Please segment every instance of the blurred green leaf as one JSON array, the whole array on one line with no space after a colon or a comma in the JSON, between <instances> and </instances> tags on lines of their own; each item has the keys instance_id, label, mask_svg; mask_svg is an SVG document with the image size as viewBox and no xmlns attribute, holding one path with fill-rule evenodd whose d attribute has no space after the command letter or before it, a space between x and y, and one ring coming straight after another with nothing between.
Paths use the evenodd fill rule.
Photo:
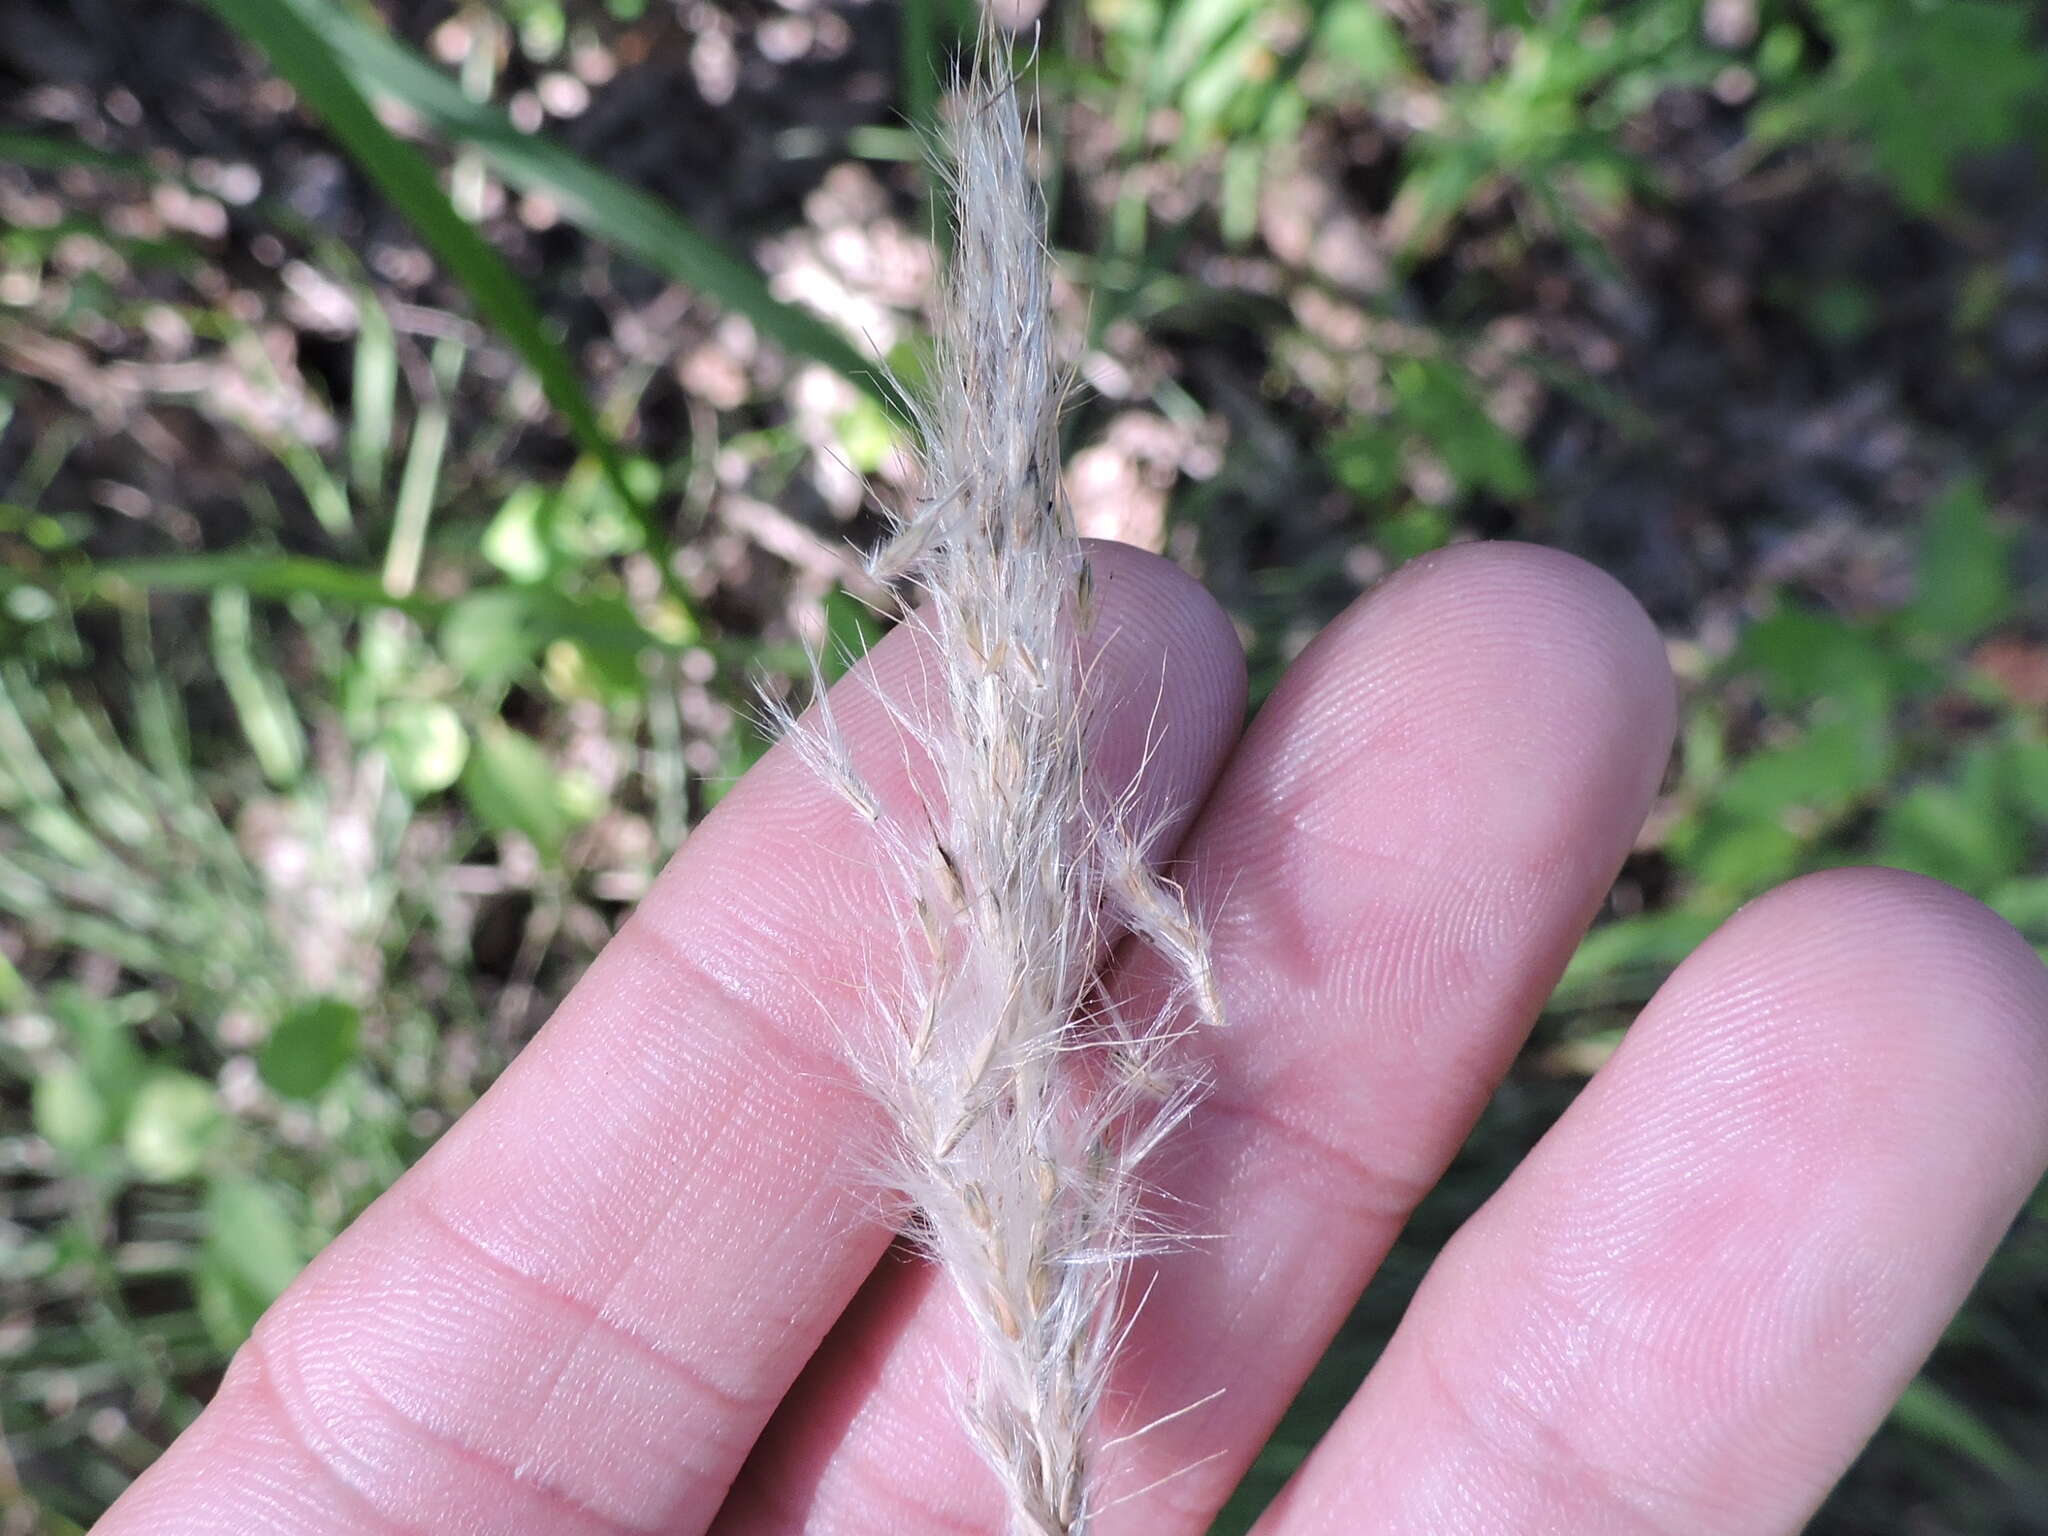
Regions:
<instances>
[{"instance_id":1,"label":"blurred green leaf","mask_svg":"<svg viewBox=\"0 0 2048 1536\"><path fill-rule=\"evenodd\" d=\"M110 1143L116 1122L112 1110L84 1070L66 1064L44 1070L36 1077L32 1091L32 1118L36 1131L62 1154L75 1159L83 1157Z\"/></svg>"},{"instance_id":2,"label":"blurred green leaf","mask_svg":"<svg viewBox=\"0 0 2048 1536\"><path fill-rule=\"evenodd\" d=\"M749 320L761 333L792 352L826 364L900 415L903 406L881 369L824 322L773 297L759 274L747 263L719 247L659 201L596 168L546 138L521 132L495 107L472 100L454 82L401 43L324 0L267 0L266 9L288 9L359 89L395 99L450 137L475 146L511 185L548 194L569 222ZM251 7L257 0L208 0L218 6Z\"/></svg>"},{"instance_id":3,"label":"blurred green leaf","mask_svg":"<svg viewBox=\"0 0 2048 1536\"><path fill-rule=\"evenodd\" d=\"M559 774L555 782L556 801L572 826L590 822L603 812L606 802L601 789L587 772L572 769Z\"/></svg>"},{"instance_id":4,"label":"blurred green leaf","mask_svg":"<svg viewBox=\"0 0 2048 1536\"><path fill-rule=\"evenodd\" d=\"M621 599L575 598L545 586L496 586L471 593L452 605L437 634L447 660L478 683L498 686L525 673L550 642L565 638L631 667L640 650L657 643Z\"/></svg>"},{"instance_id":5,"label":"blurred green leaf","mask_svg":"<svg viewBox=\"0 0 2048 1536\"><path fill-rule=\"evenodd\" d=\"M1734 654L1737 668L1762 675L1766 697L1777 705L1800 705L1868 664L1870 636L1830 614L1786 603L1746 628Z\"/></svg>"},{"instance_id":6,"label":"blurred green leaf","mask_svg":"<svg viewBox=\"0 0 2048 1536\"><path fill-rule=\"evenodd\" d=\"M1741 816L1769 818L1799 807L1836 808L1884 786L1891 774L1895 755L1885 720L1859 713L1824 719L1792 740L1754 752L1742 760L1724 780L1717 798L1717 805Z\"/></svg>"},{"instance_id":7,"label":"blurred green leaf","mask_svg":"<svg viewBox=\"0 0 2048 1536\"><path fill-rule=\"evenodd\" d=\"M1439 247L1452 221L1497 173L1486 152L1473 144L1435 144L1426 142L1416 149L1389 210L1387 222L1401 252L1424 255Z\"/></svg>"},{"instance_id":8,"label":"blurred green leaf","mask_svg":"<svg viewBox=\"0 0 2048 1536\"><path fill-rule=\"evenodd\" d=\"M78 985L63 985L51 991L47 1006L98 1097L117 1120L124 1115L147 1069L131 1031L130 1022L113 1000L94 996ZM138 998L147 1007L152 1001L143 993Z\"/></svg>"},{"instance_id":9,"label":"blurred green leaf","mask_svg":"<svg viewBox=\"0 0 2048 1536\"><path fill-rule=\"evenodd\" d=\"M825 601L826 634L821 656L821 665L828 681L836 681L863 658L879 639L882 632L880 623L869 604L842 587L835 587Z\"/></svg>"},{"instance_id":10,"label":"blurred green leaf","mask_svg":"<svg viewBox=\"0 0 2048 1536\"><path fill-rule=\"evenodd\" d=\"M873 475L880 471L889 458L904 442L904 432L885 410L870 398L862 395L834 424L839 446L848 463L862 475Z\"/></svg>"},{"instance_id":11,"label":"blurred green leaf","mask_svg":"<svg viewBox=\"0 0 2048 1536\"><path fill-rule=\"evenodd\" d=\"M356 1058L361 1016L354 1006L334 998L308 1000L294 1008L276 1024L259 1057L258 1066L263 1080L275 1091L288 1098L310 1100L323 1093Z\"/></svg>"},{"instance_id":12,"label":"blurred green leaf","mask_svg":"<svg viewBox=\"0 0 2048 1536\"><path fill-rule=\"evenodd\" d=\"M613 707L628 707L644 697L645 681L636 651L619 647L589 644L572 638L559 638L549 642L543 654L541 674L550 691L563 700L595 700Z\"/></svg>"},{"instance_id":13,"label":"blurred green leaf","mask_svg":"<svg viewBox=\"0 0 2048 1536\"><path fill-rule=\"evenodd\" d=\"M568 562L582 564L641 549L646 545L645 535L634 519L631 505L622 501L615 485L595 471L597 467L586 458L574 466L546 507L543 524L551 546ZM622 473L638 504L651 503L659 494L664 480L661 467L648 458L635 456L622 461Z\"/></svg>"},{"instance_id":14,"label":"blurred green leaf","mask_svg":"<svg viewBox=\"0 0 2048 1536\"><path fill-rule=\"evenodd\" d=\"M1986 904L2015 927L2030 933L2048 932L2048 877L2035 877L2006 882L1985 894Z\"/></svg>"},{"instance_id":15,"label":"blurred green leaf","mask_svg":"<svg viewBox=\"0 0 2048 1536\"><path fill-rule=\"evenodd\" d=\"M473 681L495 685L507 682L528 669L554 627L538 616L537 609L548 600L525 588L492 587L466 595L452 606L438 632L439 647L447 660Z\"/></svg>"},{"instance_id":16,"label":"blurred green leaf","mask_svg":"<svg viewBox=\"0 0 2048 1536\"><path fill-rule=\"evenodd\" d=\"M481 547L486 559L516 582L531 584L553 580L563 574L645 546L644 531L594 462L586 458L574 466L558 487L551 489L533 482L521 483L508 494L485 531ZM624 476L640 498L651 501L661 490L663 475L660 466L642 456L624 460Z\"/></svg>"},{"instance_id":17,"label":"blurred green leaf","mask_svg":"<svg viewBox=\"0 0 2048 1536\"><path fill-rule=\"evenodd\" d=\"M139 1177L154 1182L177 1182L191 1177L198 1172L224 1124L212 1084L187 1073L161 1070L143 1083L129 1111L124 1132L124 1148Z\"/></svg>"},{"instance_id":18,"label":"blurred green leaf","mask_svg":"<svg viewBox=\"0 0 2048 1536\"><path fill-rule=\"evenodd\" d=\"M1411 505L1376 520L1373 529L1375 541L1389 562L1396 565L1442 547L1450 542L1456 527L1453 515L1444 508L1422 505Z\"/></svg>"},{"instance_id":19,"label":"blurred green leaf","mask_svg":"<svg viewBox=\"0 0 2048 1536\"><path fill-rule=\"evenodd\" d=\"M230 1253L232 1265L268 1301L286 1290L306 1261L305 1250L284 1204L265 1186L245 1179L215 1179L207 1193L208 1240Z\"/></svg>"},{"instance_id":20,"label":"blurred green leaf","mask_svg":"<svg viewBox=\"0 0 2048 1536\"><path fill-rule=\"evenodd\" d=\"M483 534L480 548L484 557L514 582L537 583L547 578L555 568L557 553L550 545L545 521L551 497L544 487L529 481L517 485L502 503Z\"/></svg>"},{"instance_id":21,"label":"blurred green leaf","mask_svg":"<svg viewBox=\"0 0 2048 1536\"><path fill-rule=\"evenodd\" d=\"M361 31L360 24L324 0L204 0L231 27L260 48L346 148L354 161L407 219L472 298L483 315L532 369L550 403L560 412L579 441L617 476L617 455L563 350L546 332L539 310L497 253L455 209L423 158L386 129L343 66L347 57L336 37ZM464 104L468 98L423 63L415 62ZM621 496L632 498L621 480ZM405 55L396 43L383 45Z\"/></svg>"},{"instance_id":22,"label":"blurred green leaf","mask_svg":"<svg viewBox=\"0 0 2048 1536\"><path fill-rule=\"evenodd\" d=\"M84 144L73 138L9 131L0 133L0 161L44 169L83 167L120 174L131 174L159 179L155 168L141 158L110 153Z\"/></svg>"},{"instance_id":23,"label":"blurred green leaf","mask_svg":"<svg viewBox=\"0 0 2048 1536\"><path fill-rule=\"evenodd\" d=\"M2028 1473L2027 1463L1998 1437L1977 1415L1950 1394L1923 1377L1910 1384L1891 1413L1892 1424L1974 1462L1999 1477L2014 1480Z\"/></svg>"},{"instance_id":24,"label":"blurred green leaf","mask_svg":"<svg viewBox=\"0 0 2048 1536\"><path fill-rule=\"evenodd\" d=\"M1979 485L1967 480L1957 483L1929 509L1921 543L1918 593L1907 618L1916 630L1946 642L1961 643L1974 639L2005 618L2012 610L2014 599L2008 561L2008 540L1993 524L1991 510Z\"/></svg>"},{"instance_id":25,"label":"blurred green leaf","mask_svg":"<svg viewBox=\"0 0 2048 1536\"><path fill-rule=\"evenodd\" d=\"M2026 858L2025 846L1992 785L1979 776L1966 775L1958 784L1920 784L1891 799L1881 810L1877 834L1879 852L1884 862L1943 880L1974 894L1982 894L2019 872Z\"/></svg>"},{"instance_id":26,"label":"blurred green leaf","mask_svg":"<svg viewBox=\"0 0 2048 1536\"><path fill-rule=\"evenodd\" d=\"M264 1310L296 1277L307 1259L295 1225L280 1198L268 1187L249 1178L220 1178L209 1184L205 1204L206 1234L196 1275L199 1309L207 1330L221 1350L234 1350L246 1339Z\"/></svg>"},{"instance_id":27,"label":"blurred green leaf","mask_svg":"<svg viewBox=\"0 0 2048 1536\"><path fill-rule=\"evenodd\" d=\"M394 438L399 374L396 334L379 295L369 287L359 287L356 294L358 325L351 380L351 408L348 430L349 472L357 488L374 496L382 492Z\"/></svg>"},{"instance_id":28,"label":"blurred green leaf","mask_svg":"<svg viewBox=\"0 0 2048 1536\"><path fill-rule=\"evenodd\" d=\"M1554 1007L1581 1006L1611 991L1617 978L1631 975L1654 980L1677 965L1715 929L1722 913L1674 909L1642 913L1600 925L1589 932L1567 966L1550 1004Z\"/></svg>"},{"instance_id":29,"label":"blurred green leaf","mask_svg":"<svg viewBox=\"0 0 2048 1536\"><path fill-rule=\"evenodd\" d=\"M1740 898L1755 894L1789 877L1798 869L1806 846L1804 838L1780 821L1716 810L1705 813L1685 838L1673 838L1671 851L1676 862L1691 872L1707 889L1724 897Z\"/></svg>"},{"instance_id":30,"label":"blurred green leaf","mask_svg":"<svg viewBox=\"0 0 2048 1536\"><path fill-rule=\"evenodd\" d=\"M1406 358L1393 363L1389 371L1403 421L1428 442L1463 488L1486 490L1506 500L1531 495L1536 481L1519 442L1493 422L1474 393L1463 370L1439 359Z\"/></svg>"},{"instance_id":31,"label":"blurred green leaf","mask_svg":"<svg viewBox=\"0 0 2048 1536\"><path fill-rule=\"evenodd\" d=\"M1207 35L1187 37L1188 47L1201 52L1173 89L1173 98L1183 123L1183 146L1192 149L1255 127L1249 116L1262 100L1259 81L1276 70L1277 62L1255 24L1263 0L1186 0L1174 10L1174 20L1201 17ZM1183 40L1169 31L1165 46L1170 50Z\"/></svg>"},{"instance_id":32,"label":"blurred green leaf","mask_svg":"<svg viewBox=\"0 0 2048 1536\"><path fill-rule=\"evenodd\" d=\"M124 586L161 591L206 591L236 587L256 596L271 598L311 596L353 607L391 607L426 620L438 615L445 605L422 598L394 599L374 575L335 563L308 557L224 552L160 558L108 561L90 569L79 588L82 595L110 595Z\"/></svg>"},{"instance_id":33,"label":"blurred green leaf","mask_svg":"<svg viewBox=\"0 0 2048 1536\"><path fill-rule=\"evenodd\" d=\"M248 592L237 587L216 588L211 605L214 663L257 761L273 786L293 784L303 769L306 750L305 734L281 678L258 653Z\"/></svg>"},{"instance_id":34,"label":"blurred green leaf","mask_svg":"<svg viewBox=\"0 0 2048 1536\"><path fill-rule=\"evenodd\" d=\"M454 338L441 338L432 349L429 373L434 385L418 403L398 481L380 574L382 588L395 595L409 595L418 587L430 524L441 494L443 469L453 428L452 400L468 358L468 349Z\"/></svg>"},{"instance_id":35,"label":"blurred green leaf","mask_svg":"<svg viewBox=\"0 0 2048 1536\"><path fill-rule=\"evenodd\" d=\"M1768 703L1807 721L1804 728L1773 740L1726 767L1697 768L1719 756L1720 720L1709 712L1687 727L1688 782L1701 797L1700 810L1673 828L1668 841L1672 857L1713 892L1746 897L1796 873L1847 815L1865 805L1891 782L1900 761L1895 719L1898 696L1938 682L1938 674L1921 663L1900 657L1874 625L1852 622L1788 604L1746 628L1732 661L1733 671L1755 676Z\"/></svg>"},{"instance_id":36,"label":"blurred green leaf","mask_svg":"<svg viewBox=\"0 0 2048 1536\"><path fill-rule=\"evenodd\" d=\"M938 127L937 109L940 90L940 6L937 0L903 0L899 8L899 103L904 119L917 131L928 134Z\"/></svg>"},{"instance_id":37,"label":"blurred green leaf","mask_svg":"<svg viewBox=\"0 0 2048 1536\"><path fill-rule=\"evenodd\" d=\"M1362 418L1328 439L1323 446L1323 458L1340 485L1353 497L1364 502L1377 502L1395 493L1402 485L1402 445L1399 433L1386 422Z\"/></svg>"},{"instance_id":38,"label":"blurred green leaf","mask_svg":"<svg viewBox=\"0 0 2048 1536\"><path fill-rule=\"evenodd\" d=\"M2042 828L2048 829L2048 736L2028 735L2014 738L2006 743L2002 750L2007 791L2015 808Z\"/></svg>"},{"instance_id":39,"label":"blurred green leaf","mask_svg":"<svg viewBox=\"0 0 2048 1536\"><path fill-rule=\"evenodd\" d=\"M331 470L322 455L306 443L287 437L274 437L266 444L285 466L299 487L308 507L330 537L339 541L350 541L356 532L347 487Z\"/></svg>"},{"instance_id":40,"label":"blurred green leaf","mask_svg":"<svg viewBox=\"0 0 2048 1536\"><path fill-rule=\"evenodd\" d=\"M566 39L568 17L558 0L502 0L507 10L518 21L521 52L536 62L548 62L558 56Z\"/></svg>"},{"instance_id":41,"label":"blurred green leaf","mask_svg":"<svg viewBox=\"0 0 2048 1536\"><path fill-rule=\"evenodd\" d=\"M172 235L148 238L117 233L95 218L64 216L47 226L0 228L0 257L20 262L43 262L57 257L66 244L82 236L95 248L102 247L119 255L124 262L136 266L161 269L190 275L205 267L205 259L194 244ZM96 301L112 300L112 293L97 293Z\"/></svg>"},{"instance_id":42,"label":"blurred green leaf","mask_svg":"<svg viewBox=\"0 0 2048 1536\"><path fill-rule=\"evenodd\" d=\"M1417 444L1439 459L1461 492L1486 491L1508 500L1527 496L1534 488L1534 476L1519 442L1490 419L1461 369L1442 359L1403 357L1387 365L1393 392L1392 409L1382 416L1356 419L1323 441L1322 454L1333 475L1350 494L1366 502L1382 501L1401 489L1408 451Z\"/></svg>"},{"instance_id":43,"label":"blurred green leaf","mask_svg":"<svg viewBox=\"0 0 2048 1536\"><path fill-rule=\"evenodd\" d=\"M1346 72L1364 85L1381 85L1399 76L1411 66L1395 22L1377 0L1338 0L1325 8L1317 52L1332 68Z\"/></svg>"},{"instance_id":44,"label":"blurred green leaf","mask_svg":"<svg viewBox=\"0 0 2048 1536\"><path fill-rule=\"evenodd\" d=\"M1510 180L1597 271L1615 276L1613 261L1580 214L1581 205L1614 208L1628 189L1646 181L1646 173L1621 146L1618 130L1623 122L1673 86L1706 84L1722 61L1699 43L1677 6L1620 8L1589 26L1584 5L1566 4L1539 8L1518 5L1501 41L1514 44L1504 66L1476 80L1455 83L1441 93L1444 120L1409 139L1404 175L1387 219L1387 232L1405 254L1425 254L1439 247L1453 219L1484 190Z\"/></svg>"},{"instance_id":45,"label":"blurred green leaf","mask_svg":"<svg viewBox=\"0 0 2048 1536\"><path fill-rule=\"evenodd\" d=\"M1160 9L1161 24L1148 60L1147 95L1155 104L1180 100L1189 79L1234 38L1239 36L1258 12L1259 0L1183 0Z\"/></svg>"},{"instance_id":46,"label":"blurred green leaf","mask_svg":"<svg viewBox=\"0 0 2048 1536\"><path fill-rule=\"evenodd\" d=\"M1892 680L1884 649L1868 627L1787 602L1744 629L1731 663L1737 671L1754 673L1763 685L1766 700L1781 708L1801 708L1836 690L1848 687L1890 688Z\"/></svg>"},{"instance_id":47,"label":"blurred green leaf","mask_svg":"<svg viewBox=\"0 0 2048 1536\"><path fill-rule=\"evenodd\" d=\"M463 793L477 818L493 832L516 832L526 837L549 864L557 861L576 824L563 803L557 770L537 743L495 720L481 729L460 780Z\"/></svg>"},{"instance_id":48,"label":"blurred green leaf","mask_svg":"<svg viewBox=\"0 0 2048 1536\"><path fill-rule=\"evenodd\" d=\"M1761 142L1817 133L1835 134L1860 147L1910 206L1935 211L1952 201L1952 170L1961 156L2012 141L2020 135L2025 113L2048 93L2048 63L2032 41L2029 7L1998 0L1818 0L1814 8L1832 50L1826 70L1808 85L1793 81L1787 61L1767 61L1785 87L1758 112L1752 130Z\"/></svg>"},{"instance_id":49,"label":"blurred green leaf","mask_svg":"<svg viewBox=\"0 0 2048 1536\"><path fill-rule=\"evenodd\" d=\"M415 801L445 790L457 780L468 753L468 736L455 709L438 701L400 699L387 706L376 740L402 790Z\"/></svg>"}]
</instances>

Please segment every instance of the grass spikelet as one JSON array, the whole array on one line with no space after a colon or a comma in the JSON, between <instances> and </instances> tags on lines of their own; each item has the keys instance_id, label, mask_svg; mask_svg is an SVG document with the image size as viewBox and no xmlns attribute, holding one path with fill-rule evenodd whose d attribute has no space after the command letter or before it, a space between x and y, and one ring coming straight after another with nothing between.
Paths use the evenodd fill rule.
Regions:
<instances>
[{"instance_id":1,"label":"grass spikelet","mask_svg":"<svg viewBox=\"0 0 2048 1536\"><path fill-rule=\"evenodd\" d=\"M1043 207L1030 173L1014 75L985 42L974 75L954 94L946 150L955 247L943 288L931 388L921 421L923 492L872 562L877 574L907 579L920 599L907 622L924 630L935 704L924 719L899 708L898 724L932 765L926 801L905 814L884 810L824 711L789 729L794 746L872 829L902 907L906 981L882 1005L889 1025L856 1064L891 1116L895 1140L888 1177L913 1203L913 1228L955 1287L981 1339L980 1359L965 1414L969 1433L1006 1490L1014 1536L1085 1536L1096 1506L1088 1463L1113 1355L1129 1320L1123 1294L1130 1261L1165 1241L1140 1204L1147 1160L1195 1101L1193 1080L1171 1058L1183 1020L1221 1022L1205 934L1175 886L1154 873L1131 799L1108 796L1089 776L1083 640L1093 615L1088 565L1060 485L1057 424L1064 379L1055 359ZM1157 1017L1133 1018L1101 991L1096 970L1115 931L1152 943L1183 975L1181 994Z\"/></svg>"}]
</instances>

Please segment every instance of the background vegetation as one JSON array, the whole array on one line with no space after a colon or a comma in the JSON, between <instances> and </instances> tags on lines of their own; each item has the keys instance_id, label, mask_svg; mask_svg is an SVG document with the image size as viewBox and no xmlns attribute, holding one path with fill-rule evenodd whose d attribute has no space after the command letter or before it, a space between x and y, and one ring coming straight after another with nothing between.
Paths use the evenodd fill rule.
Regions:
<instances>
[{"instance_id":1,"label":"background vegetation","mask_svg":"<svg viewBox=\"0 0 2048 1536\"><path fill-rule=\"evenodd\" d=\"M3 0L0 30L0 1531L78 1530L190 1420L263 1304L479 1093L760 743L748 720L755 687L790 687L804 634L860 644L874 629L845 550L902 482L894 401L868 360L913 373L932 229L915 128L930 121L960 6L779 0ZM1266 1454L1227 1523L1238 1530L1302 1455L1374 1354L1432 1251L1561 1109L1668 967L1740 901L1800 869L1873 858L1953 880L2048 944L2048 206L2036 151L2048 126L2048 54L2034 7L1995 0L1092 0L1053 8L1036 34L1048 184L1072 345L1088 387L1069 422L1075 495L1091 528L1164 548L1209 580L1240 621L1261 689L1323 620L1391 565L1450 539L1512 535L1569 547L1615 570L1658 616L1686 690L1682 751L1654 818L1511 1080ZM2037 1200L1915 1390L1821 1518L1822 1532L2048 1531L2048 1210Z\"/></svg>"}]
</instances>

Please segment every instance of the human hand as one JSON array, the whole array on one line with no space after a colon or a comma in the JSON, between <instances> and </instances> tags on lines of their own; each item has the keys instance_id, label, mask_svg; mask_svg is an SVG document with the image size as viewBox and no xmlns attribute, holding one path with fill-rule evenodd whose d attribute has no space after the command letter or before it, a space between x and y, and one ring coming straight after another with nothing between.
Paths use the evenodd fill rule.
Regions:
<instances>
[{"instance_id":1,"label":"human hand","mask_svg":"<svg viewBox=\"0 0 2048 1536\"><path fill-rule=\"evenodd\" d=\"M788 753L774 752L730 794L506 1077L267 1313L206 1412L101 1523L106 1536L196 1533L999 1532L1001 1502L958 1427L953 1382L972 1368L968 1336L922 1265L882 1261L892 1235L860 1161L880 1128L830 1045L883 943L884 906L851 817ZM1164 561L1109 547L1095 552L1109 638L1096 673L1109 727L1101 762L1160 807L1199 805L1177 865L1215 931L1230 1028L1197 1041L1216 1086L1166 1158L1176 1228L1204 1236L1157 1263L1114 1389L1110 1441L1185 1410L1103 1453L1104 1535L1195 1536L1212 1517L1503 1073L1638 831L1670 749L1673 689L1654 629L1614 583L1563 555L1486 545L1413 562L1311 645L1242 740L1243 663L1223 615ZM1267 1535L1785 1531L1798 1528L1913 1375L2048 1158L2048 971L2002 922L1944 886L1891 872L1843 871L1804 879L1744 909L1676 973L1561 1122L1442 1255L1369 1381L1259 1529ZM889 726L857 684L839 715L856 742L887 749ZM878 649L873 686L899 690L916 674L909 633ZM1140 957L1117 984L1161 986Z\"/></svg>"}]
</instances>

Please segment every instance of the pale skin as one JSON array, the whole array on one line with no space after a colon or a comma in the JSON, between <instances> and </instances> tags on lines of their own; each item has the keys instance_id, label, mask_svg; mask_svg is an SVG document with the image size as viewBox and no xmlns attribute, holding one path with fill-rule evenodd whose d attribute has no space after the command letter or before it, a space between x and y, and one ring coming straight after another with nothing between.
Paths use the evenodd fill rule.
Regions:
<instances>
[{"instance_id":1,"label":"pale skin","mask_svg":"<svg viewBox=\"0 0 2048 1536\"><path fill-rule=\"evenodd\" d=\"M878 1126L836 1054L861 976L896 953L855 820L789 756L774 753L725 799L507 1076L271 1309L206 1412L101 1523L105 1536L257 1533L1000 1533L1000 1504L956 1424L953 1385L971 1361L949 1294L891 1246L888 1203L861 1176ZM1561 554L1495 544L1417 561L1330 626L1243 734L1243 666L1232 629L1195 583L1148 555L1098 548L1106 775L1142 774L1149 803L1187 811L1174 867L1215 921L1228 1026L1196 1043L1216 1087L1160 1169L1191 1242L1138 1277L1149 1295L1121 1367L1109 1439L1189 1409L1101 1457L1102 1534L1202 1532L1503 1073L1644 821L1670 748L1674 693L1658 636L1617 584ZM1979 905L1929 880L1869 869L1804 878L1741 911L1673 976L1569 1112L1442 1255L1376 1370L1260 1527L1261 1536L1792 1532L1801 1525L1912 1377L2048 1160L2048 972L2019 937ZM840 714L858 749L886 758L892 735L854 685ZM917 674L911 639L899 634L873 660L874 687L899 688ZM1159 971L1128 956L1113 985L1143 994Z\"/></svg>"}]
</instances>

